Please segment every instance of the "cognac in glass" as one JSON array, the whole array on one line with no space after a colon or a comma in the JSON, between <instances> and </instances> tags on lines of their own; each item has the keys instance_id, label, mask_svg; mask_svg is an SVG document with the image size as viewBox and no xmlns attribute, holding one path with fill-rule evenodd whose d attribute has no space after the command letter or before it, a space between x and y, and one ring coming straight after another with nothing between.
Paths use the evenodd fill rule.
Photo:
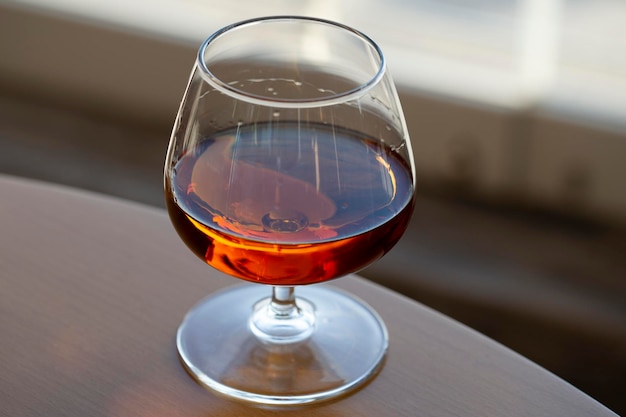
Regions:
<instances>
[{"instance_id":1,"label":"cognac in glass","mask_svg":"<svg viewBox=\"0 0 626 417\"><path fill-rule=\"evenodd\" d=\"M199 383L229 397L264 404L302 404L330 399L350 392L372 378L380 370L388 347L387 331L379 315L364 302L330 285L316 285L358 271L383 256L402 237L414 208L415 178L412 152L398 97L379 47L364 34L346 26L321 19L289 16L248 20L227 27L210 36L201 47L174 125L165 166L165 189L168 212L175 229L192 252L214 268L253 284L239 285L209 296L190 311L178 330L177 345L183 364Z\"/></svg>"}]
</instances>

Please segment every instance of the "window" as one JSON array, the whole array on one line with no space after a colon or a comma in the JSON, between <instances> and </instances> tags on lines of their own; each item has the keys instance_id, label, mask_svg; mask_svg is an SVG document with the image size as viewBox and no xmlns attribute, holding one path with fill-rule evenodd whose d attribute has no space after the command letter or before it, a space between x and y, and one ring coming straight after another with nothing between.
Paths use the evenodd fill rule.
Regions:
<instances>
[{"instance_id":1,"label":"window","mask_svg":"<svg viewBox=\"0 0 626 417\"><path fill-rule=\"evenodd\" d=\"M12 81L21 76L23 84L44 86L66 95L91 95L91 101L139 117L166 120L180 96L181 85L188 75L191 60L200 43L212 32L235 21L266 15L312 15L342 22L371 35L383 48L405 104L409 128L416 125L420 154L415 156L422 178L439 178L459 171L479 191L504 195L512 190L568 209L574 201L586 208L626 220L626 189L620 178L626 177L626 58L626 2L622 0L242 0L5 0L0 7L19 10L24 21L5 20L0 26L0 76ZM158 62L160 72L142 84L136 81L145 75L142 68L147 58ZM76 31L91 28L90 42L97 38L101 53L85 50L85 35ZM25 17L24 10L58 18L54 23ZM472 173L454 168L456 161L477 168ZM115 35L111 28L122 29L127 37ZM48 65L40 65L41 54L46 54ZM84 68L100 73L84 75ZM51 23L43 34L42 23ZM459 149L470 149L459 157ZM113 50L115 59L105 56ZM561 125L546 118L560 119ZM61 21L70 22L64 30ZM159 82L159 89L149 87Z\"/></svg>"},{"instance_id":2,"label":"window","mask_svg":"<svg viewBox=\"0 0 626 417\"><path fill-rule=\"evenodd\" d=\"M109 0L105 2L94 0L22 0L21 3L170 38L196 45L213 31L232 22L261 15L288 14L313 15L340 21L366 32L382 45L387 54L397 80L403 85L505 106L519 107L545 100L582 113L587 105L591 113L600 111L616 113L617 100L626 98L626 28L626 3L620 0L314 0L294 2L290 0L267 0L262 2L247 0L233 2L221 0ZM570 96L582 94L589 103L584 103Z\"/></svg>"}]
</instances>

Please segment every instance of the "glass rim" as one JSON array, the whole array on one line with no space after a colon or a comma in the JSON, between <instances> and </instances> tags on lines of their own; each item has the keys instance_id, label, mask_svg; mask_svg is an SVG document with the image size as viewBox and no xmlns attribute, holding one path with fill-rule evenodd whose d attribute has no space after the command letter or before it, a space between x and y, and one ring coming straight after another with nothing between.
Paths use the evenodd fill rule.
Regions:
<instances>
[{"instance_id":1,"label":"glass rim","mask_svg":"<svg viewBox=\"0 0 626 417\"><path fill-rule=\"evenodd\" d=\"M347 25L326 19L306 16L286 15L260 17L244 20L226 26L213 33L201 44L197 56L197 66L203 79L219 91L230 96L252 104L288 108L319 107L331 105L352 100L362 96L382 79L386 70L386 59L379 45L367 35ZM379 59L379 64L376 73L365 82L354 88L327 96L315 98L293 98L287 99L271 98L245 92L223 81L208 68L204 58L205 52L210 45L225 34L235 29L253 25L281 21L299 21L323 24L347 31L356 36L372 47Z\"/></svg>"}]
</instances>

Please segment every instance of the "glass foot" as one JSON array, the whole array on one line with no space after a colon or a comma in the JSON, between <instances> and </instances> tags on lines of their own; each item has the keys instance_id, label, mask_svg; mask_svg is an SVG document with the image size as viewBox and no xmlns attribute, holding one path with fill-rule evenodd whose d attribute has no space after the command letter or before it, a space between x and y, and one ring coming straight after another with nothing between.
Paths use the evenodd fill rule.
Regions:
<instances>
[{"instance_id":1,"label":"glass foot","mask_svg":"<svg viewBox=\"0 0 626 417\"><path fill-rule=\"evenodd\" d=\"M266 405L282 405L305 404L332 399L350 392L370 380L381 368L388 346L388 335L384 324L378 314L362 301L336 288L323 285L297 287L296 299L314 309L315 319L314 329L304 340L300 339L292 343L271 343L255 334L251 317L260 300L269 298L270 287L252 284L232 287L212 295L198 303L187 315L178 330L177 345L180 357L188 372L202 385L229 397Z\"/></svg>"}]
</instances>

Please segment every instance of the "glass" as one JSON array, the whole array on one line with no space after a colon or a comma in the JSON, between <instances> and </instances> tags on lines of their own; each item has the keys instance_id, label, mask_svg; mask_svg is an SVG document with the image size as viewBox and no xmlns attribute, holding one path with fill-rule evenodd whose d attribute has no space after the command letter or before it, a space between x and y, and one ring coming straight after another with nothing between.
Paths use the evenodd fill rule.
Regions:
<instances>
[{"instance_id":1,"label":"glass","mask_svg":"<svg viewBox=\"0 0 626 417\"><path fill-rule=\"evenodd\" d=\"M379 47L363 33L330 21L300 17L270 17L236 23L213 34L201 46L173 128L164 171L167 209L179 236L195 254L214 268L253 284L238 285L211 295L191 309L178 330L177 345L184 367L201 384L227 396L263 404L301 404L330 399L349 392L371 379L380 370L388 347L387 329L378 314L362 301L329 285L315 285L360 270L386 253L402 236L413 210L415 174L411 148L397 94ZM299 286L299 298L295 298L294 287Z\"/></svg>"}]
</instances>

